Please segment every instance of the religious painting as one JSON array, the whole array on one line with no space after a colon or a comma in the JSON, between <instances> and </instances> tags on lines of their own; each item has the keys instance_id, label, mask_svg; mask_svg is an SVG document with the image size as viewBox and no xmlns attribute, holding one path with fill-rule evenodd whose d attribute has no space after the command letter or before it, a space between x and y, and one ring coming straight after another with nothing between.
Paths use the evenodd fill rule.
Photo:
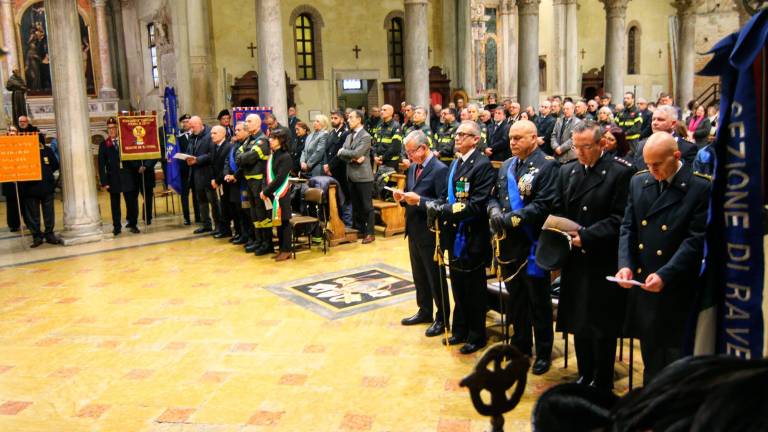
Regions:
<instances>
[{"instance_id":1,"label":"religious painting","mask_svg":"<svg viewBox=\"0 0 768 432\"><path fill-rule=\"evenodd\" d=\"M376 264L333 273L319 274L309 278L284 283L284 284L265 287L270 291L314 312L329 319L336 319L373 310L413 298L415 288L409 273L397 268L382 264Z\"/></svg>"},{"instance_id":2,"label":"religious painting","mask_svg":"<svg viewBox=\"0 0 768 432\"><path fill-rule=\"evenodd\" d=\"M23 69L23 75L27 85L29 96L50 96L52 92L52 85L46 16L44 2L41 1L33 4L25 10L21 18L19 31L21 47ZM79 20L82 61L86 80L87 94L95 94L95 87L91 48L88 28L82 16L78 14Z\"/></svg>"}]
</instances>

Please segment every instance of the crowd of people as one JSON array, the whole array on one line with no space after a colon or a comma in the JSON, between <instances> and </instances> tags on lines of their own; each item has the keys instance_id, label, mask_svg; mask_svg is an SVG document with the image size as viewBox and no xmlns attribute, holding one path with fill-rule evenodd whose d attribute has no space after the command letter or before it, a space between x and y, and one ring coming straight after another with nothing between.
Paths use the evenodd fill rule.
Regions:
<instances>
[{"instance_id":1,"label":"crowd of people","mask_svg":"<svg viewBox=\"0 0 768 432\"><path fill-rule=\"evenodd\" d=\"M550 292L551 272L537 263L536 255L545 222L551 214L572 220L577 228L567 230L571 253L560 269L560 298L556 329L574 335L580 383L611 389L616 342L621 335L639 338L647 383L667 364L682 356L696 274L702 257L709 184L715 157L711 147L717 122L717 108L689 105L687 112L674 105L667 93L651 104L627 91L621 104L613 104L609 93L590 101L553 97L542 101L537 111L508 100L483 106L458 99L447 106L415 107L404 102L398 109L388 104L370 110L352 109L316 115L309 126L290 107L287 127L279 123L273 114L251 114L232 128L230 111L222 110L215 126L206 126L200 116L182 115L176 140L181 157L167 160L181 167L183 224L199 224L194 233L227 240L258 256L272 254L277 262L292 258L291 216L303 209L300 183L321 187L336 183L344 222L356 230L364 245L375 241L373 197L394 200L406 208L406 227L418 309L403 325L430 324L425 333L429 338L452 332L442 343L457 346L466 355L486 346L485 315L494 302L488 297L486 268L495 261L509 297L497 307L507 315L513 331L510 343L534 358L533 374L543 374L550 368L554 330ZM99 177L102 188L110 193L115 236L122 230L120 195L126 203L128 230L138 232L138 194L152 194L156 161L121 161L115 119L108 120L108 137L99 148ZM25 218L37 244L60 241L52 233L52 188L41 191L22 184ZM405 190L383 188L393 171L406 174ZM45 154L43 185L57 167L54 154ZM446 250L448 272L434 259L436 250ZM46 231L41 231L34 209L43 206ZM452 308L446 290L448 273L454 301ZM19 224L8 211L9 225L13 231ZM148 225L153 211L144 207ZM606 276L615 276L620 283L606 281Z\"/></svg>"}]
</instances>

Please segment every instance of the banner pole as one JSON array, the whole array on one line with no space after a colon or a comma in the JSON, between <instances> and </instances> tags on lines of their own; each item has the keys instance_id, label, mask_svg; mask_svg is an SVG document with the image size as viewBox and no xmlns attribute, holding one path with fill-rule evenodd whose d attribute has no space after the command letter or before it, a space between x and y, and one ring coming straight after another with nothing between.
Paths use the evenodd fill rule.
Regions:
<instances>
[{"instance_id":1,"label":"banner pole","mask_svg":"<svg viewBox=\"0 0 768 432\"><path fill-rule=\"evenodd\" d=\"M143 198L144 216L143 221L144 219L144 224L145 232L148 228L148 226L147 221L149 216L148 212L147 201L147 193L145 183L145 178L144 171L140 173L142 180L142 194Z\"/></svg>"},{"instance_id":2,"label":"banner pole","mask_svg":"<svg viewBox=\"0 0 768 432\"><path fill-rule=\"evenodd\" d=\"M16 194L17 207L17 211L19 215L20 225L20 230L22 242L24 239L24 223L21 209L21 205L18 184L18 182L14 182L15 190Z\"/></svg>"}]
</instances>

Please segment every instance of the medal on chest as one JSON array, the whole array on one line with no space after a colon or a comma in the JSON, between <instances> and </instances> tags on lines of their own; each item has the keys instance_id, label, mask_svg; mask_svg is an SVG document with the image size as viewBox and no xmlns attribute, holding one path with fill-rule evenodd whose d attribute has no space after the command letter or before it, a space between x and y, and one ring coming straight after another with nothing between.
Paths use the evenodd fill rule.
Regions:
<instances>
[{"instance_id":1,"label":"medal on chest","mask_svg":"<svg viewBox=\"0 0 768 432\"><path fill-rule=\"evenodd\" d=\"M453 213L457 213L463 210L466 206L466 202L468 201L470 188L470 183L465 177L461 177L456 183L455 188L455 192L456 202L453 204L452 209Z\"/></svg>"},{"instance_id":2,"label":"medal on chest","mask_svg":"<svg viewBox=\"0 0 768 432\"><path fill-rule=\"evenodd\" d=\"M532 191L532 185L534 181L535 177L538 173L540 169L533 167L529 167L528 171L521 176L518 181L518 187L521 197L531 196Z\"/></svg>"}]
</instances>

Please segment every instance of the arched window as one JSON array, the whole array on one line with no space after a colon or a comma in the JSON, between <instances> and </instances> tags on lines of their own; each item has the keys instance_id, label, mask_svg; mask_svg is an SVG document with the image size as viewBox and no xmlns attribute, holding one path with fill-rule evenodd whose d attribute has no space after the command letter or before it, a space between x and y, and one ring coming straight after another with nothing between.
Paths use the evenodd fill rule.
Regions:
<instances>
[{"instance_id":1,"label":"arched window","mask_svg":"<svg viewBox=\"0 0 768 432\"><path fill-rule=\"evenodd\" d=\"M296 17L295 24L295 37L297 70L297 80L312 80L316 79L315 45L314 28L313 21L309 14L301 14Z\"/></svg>"},{"instance_id":2,"label":"arched window","mask_svg":"<svg viewBox=\"0 0 768 432\"><path fill-rule=\"evenodd\" d=\"M389 26L387 31L388 39L389 74L391 79L399 79L403 78L403 19L399 17L394 17L389 22Z\"/></svg>"},{"instance_id":3,"label":"arched window","mask_svg":"<svg viewBox=\"0 0 768 432\"><path fill-rule=\"evenodd\" d=\"M640 31L638 25L634 25L629 28L627 35L627 74L631 75L641 73L639 72L640 40Z\"/></svg>"},{"instance_id":4,"label":"arched window","mask_svg":"<svg viewBox=\"0 0 768 432\"><path fill-rule=\"evenodd\" d=\"M492 37L487 39L485 46L485 51L486 81L485 86L486 90L493 90L497 89L497 81L498 83L497 74L497 45L496 40Z\"/></svg>"}]
</instances>

